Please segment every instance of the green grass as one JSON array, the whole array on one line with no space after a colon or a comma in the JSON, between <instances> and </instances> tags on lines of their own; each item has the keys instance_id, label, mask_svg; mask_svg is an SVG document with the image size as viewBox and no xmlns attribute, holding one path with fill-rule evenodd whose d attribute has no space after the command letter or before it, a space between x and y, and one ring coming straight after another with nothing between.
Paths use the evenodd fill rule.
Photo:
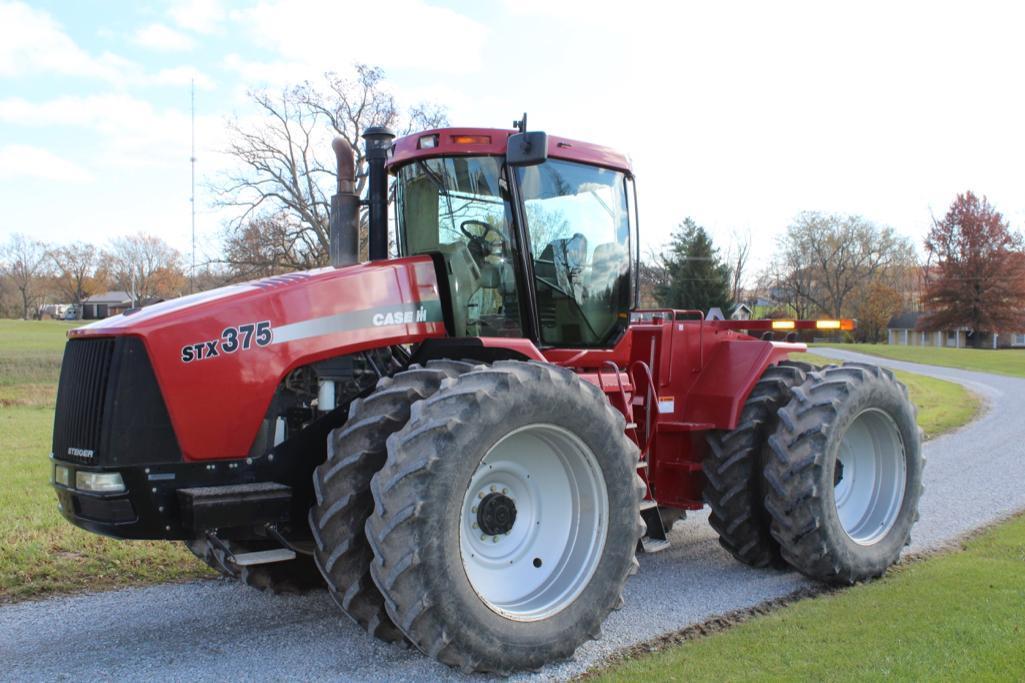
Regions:
<instances>
[{"instance_id":1,"label":"green grass","mask_svg":"<svg viewBox=\"0 0 1025 683\"><path fill-rule=\"evenodd\" d=\"M642 655L596 674L595 678L605 681L870 680L1022 680L1025 675L1025 517L1019 516L966 543L962 550L898 567L880 581L798 602L736 626L720 634L700 638L648 655Z\"/></svg>"},{"instance_id":2,"label":"green grass","mask_svg":"<svg viewBox=\"0 0 1025 683\"><path fill-rule=\"evenodd\" d=\"M874 344L858 344L854 345L836 344L817 344L821 347L829 347L904 361L1019 377L1025 377L1025 349L962 349Z\"/></svg>"},{"instance_id":3,"label":"green grass","mask_svg":"<svg viewBox=\"0 0 1025 683\"><path fill-rule=\"evenodd\" d=\"M895 371L896 378L908 387L910 398L917 408L919 425L925 433L926 438L933 438L970 422L978 413L983 405L980 398L959 384L908 372ZM790 358L820 365L835 364L840 361L811 353L793 353Z\"/></svg>"},{"instance_id":4,"label":"green grass","mask_svg":"<svg viewBox=\"0 0 1025 683\"><path fill-rule=\"evenodd\" d=\"M53 593L208 576L213 574L178 543L120 541L94 535L72 526L58 514L55 495L49 484L50 470L49 458L57 378L68 323L0 320L0 514L0 602L28 598Z\"/></svg>"}]
</instances>

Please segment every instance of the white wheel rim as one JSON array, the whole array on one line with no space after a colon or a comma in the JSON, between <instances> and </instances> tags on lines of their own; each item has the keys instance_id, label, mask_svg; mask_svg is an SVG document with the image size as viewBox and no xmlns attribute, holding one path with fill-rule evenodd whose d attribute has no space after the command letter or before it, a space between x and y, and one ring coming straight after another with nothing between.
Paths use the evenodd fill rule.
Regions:
<instances>
[{"instance_id":1,"label":"white wheel rim","mask_svg":"<svg viewBox=\"0 0 1025 683\"><path fill-rule=\"evenodd\" d=\"M869 409L859 414L844 433L837 455L834 494L837 513L844 531L855 542L861 545L872 545L885 537L895 524L903 503L907 476L905 450L899 429L891 417L879 409Z\"/></svg>"},{"instance_id":2,"label":"white wheel rim","mask_svg":"<svg viewBox=\"0 0 1025 683\"><path fill-rule=\"evenodd\" d=\"M592 451L573 433L552 424L539 424L523 427L505 436L488 451L471 479L461 507L460 548L463 569L474 591L491 610L514 621L533 621L547 618L568 607L588 584L602 557L608 524L608 495L599 465ZM490 535L482 532L479 505L490 494L506 497L515 504L515 520L507 532Z\"/></svg>"}]
</instances>

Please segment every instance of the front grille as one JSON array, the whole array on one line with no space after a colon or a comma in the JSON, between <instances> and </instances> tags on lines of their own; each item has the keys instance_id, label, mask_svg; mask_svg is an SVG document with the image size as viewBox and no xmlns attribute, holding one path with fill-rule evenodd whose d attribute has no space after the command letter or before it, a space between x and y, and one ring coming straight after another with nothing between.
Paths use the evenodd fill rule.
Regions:
<instances>
[{"instance_id":1,"label":"front grille","mask_svg":"<svg viewBox=\"0 0 1025 683\"><path fill-rule=\"evenodd\" d=\"M104 413L116 340L112 338L72 339L67 343L61 369L57 399L53 445L55 458L84 464L95 463L100 450Z\"/></svg>"}]
</instances>

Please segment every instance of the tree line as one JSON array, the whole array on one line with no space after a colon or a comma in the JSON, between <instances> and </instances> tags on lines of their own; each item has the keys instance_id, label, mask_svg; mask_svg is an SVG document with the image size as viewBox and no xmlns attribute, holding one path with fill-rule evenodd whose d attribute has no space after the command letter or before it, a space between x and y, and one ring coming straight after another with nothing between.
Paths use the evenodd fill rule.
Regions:
<instances>
[{"instance_id":1,"label":"tree line","mask_svg":"<svg viewBox=\"0 0 1025 683\"><path fill-rule=\"evenodd\" d=\"M827 318L857 318L857 340L876 342L886 338L889 319L903 311L919 311L918 330L928 332L962 329L977 341L994 332L1025 332L1025 240L987 200L969 191L957 196L943 218L935 218L923 244L925 256L922 260L910 239L860 216L806 212L797 215L783 233L769 265L754 276L751 287L744 287L749 242L733 240L723 255L705 229L688 217L677 227L667 248L651 253L642 268L642 291L649 305L706 311L716 306L728 316L740 302L748 304L754 314L768 317Z\"/></svg>"},{"instance_id":2,"label":"tree line","mask_svg":"<svg viewBox=\"0 0 1025 683\"><path fill-rule=\"evenodd\" d=\"M181 254L159 237L142 233L112 239L102 247L83 242L76 242L63 245L48 245L25 234L15 233L0 248L0 317L39 318L43 303L74 304L80 316L81 304L92 295L110 290L125 291L136 306L148 301L179 296L186 291L187 279Z\"/></svg>"}]
</instances>

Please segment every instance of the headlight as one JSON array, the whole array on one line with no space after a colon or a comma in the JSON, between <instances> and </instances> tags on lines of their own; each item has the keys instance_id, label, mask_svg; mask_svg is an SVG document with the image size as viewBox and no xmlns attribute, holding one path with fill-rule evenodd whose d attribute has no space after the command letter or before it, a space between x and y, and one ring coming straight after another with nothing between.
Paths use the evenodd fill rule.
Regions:
<instances>
[{"instance_id":1,"label":"headlight","mask_svg":"<svg viewBox=\"0 0 1025 683\"><path fill-rule=\"evenodd\" d=\"M55 465L54 474L54 482L62 486L67 487L71 487L71 469L62 465Z\"/></svg>"},{"instance_id":2,"label":"headlight","mask_svg":"<svg viewBox=\"0 0 1025 683\"><path fill-rule=\"evenodd\" d=\"M117 472L109 473L104 473L88 472L79 470L76 474L76 486L77 490L101 493L112 493L125 491L125 486L121 474Z\"/></svg>"}]
</instances>

